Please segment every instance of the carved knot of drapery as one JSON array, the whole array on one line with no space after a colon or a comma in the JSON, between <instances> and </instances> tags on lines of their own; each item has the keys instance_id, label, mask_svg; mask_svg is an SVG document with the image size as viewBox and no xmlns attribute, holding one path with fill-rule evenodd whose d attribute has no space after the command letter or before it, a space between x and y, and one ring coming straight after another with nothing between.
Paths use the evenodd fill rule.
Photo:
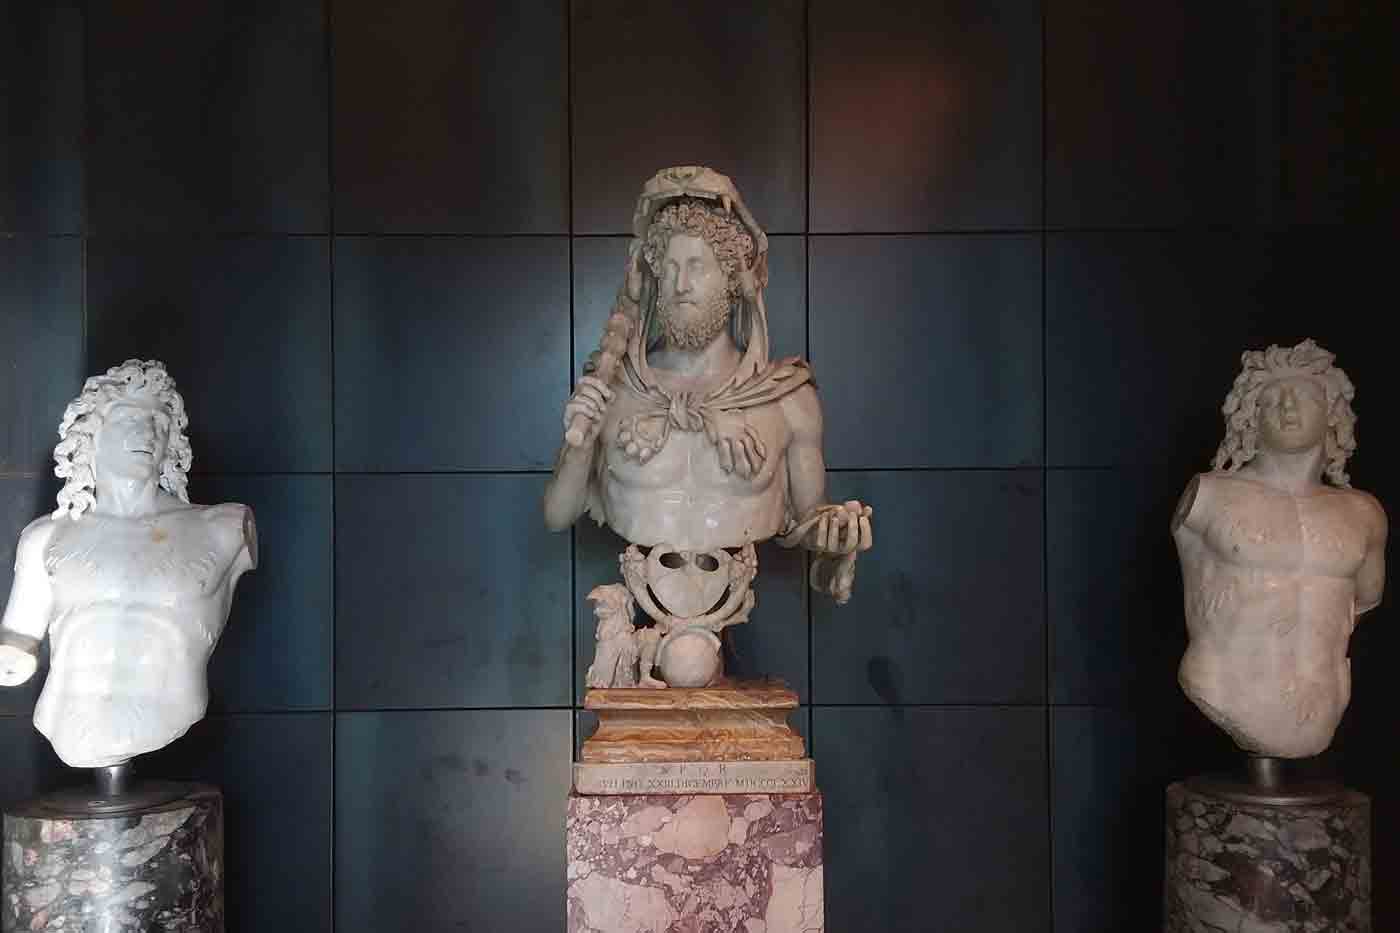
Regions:
<instances>
[{"instance_id":1,"label":"carved knot of drapery","mask_svg":"<svg viewBox=\"0 0 1400 933\"><path fill-rule=\"evenodd\" d=\"M684 431L696 432L703 429L712 434L715 414L703 402L696 399L692 392L680 392L671 398L668 410L668 419L669 423Z\"/></svg>"},{"instance_id":2,"label":"carved knot of drapery","mask_svg":"<svg viewBox=\"0 0 1400 933\"><path fill-rule=\"evenodd\" d=\"M713 445L725 440L737 441L749 434L743 409L773 403L811 380L811 371L806 363L793 357L769 364L751 378L727 384L717 391L703 395L691 392L670 393L655 385L646 386L640 393L650 405L646 410L623 419L619 426L616 445L628 458L644 464L663 448L673 429L689 432L703 432Z\"/></svg>"},{"instance_id":3,"label":"carved knot of drapery","mask_svg":"<svg viewBox=\"0 0 1400 933\"><path fill-rule=\"evenodd\" d=\"M690 432L703 432L713 441L719 437L721 430L717 411L692 393L682 392L670 397L664 409L655 409L628 417L620 423L617 444L629 458L645 463L665 446L672 429Z\"/></svg>"}]
</instances>

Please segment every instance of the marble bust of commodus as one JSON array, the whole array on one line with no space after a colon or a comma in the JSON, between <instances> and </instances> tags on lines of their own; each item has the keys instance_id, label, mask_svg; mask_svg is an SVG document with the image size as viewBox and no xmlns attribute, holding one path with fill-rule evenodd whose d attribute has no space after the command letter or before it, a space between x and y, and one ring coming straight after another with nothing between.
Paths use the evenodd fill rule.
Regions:
<instances>
[{"instance_id":1,"label":"marble bust of commodus","mask_svg":"<svg viewBox=\"0 0 1400 933\"><path fill-rule=\"evenodd\" d=\"M564 410L565 425L581 420L585 426L580 444L564 444L544 501L546 522L554 531L568 527L587 510L629 542L648 547L664 544L700 554L783 536L783 543L815 552L813 583L843 603L850 597L856 554L872 546L871 510L859 502L827 503L822 414L808 365L799 359L770 360L764 291L767 241L727 177L701 166L662 170L647 186L639 204L637 238L628 263L628 287L641 305L641 323L632 333L616 384L585 374Z\"/></svg>"},{"instance_id":2,"label":"marble bust of commodus","mask_svg":"<svg viewBox=\"0 0 1400 933\"><path fill-rule=\"evenodd\" d=\"M750 584L757 572L756 544L770 539L812 552L810 582L841 604L852 596L857 555L873 546L872 508L858 501L827 501L822 412L809 366L799 358L771 359L766 303L767 239L728 177L702 165L662 169L646 183L637 204L624 280L598 349L564 408L565 439L544 497L544 521L554 531L566 529L586 512L629 543L619 566L636 605L657 625L639 630L638 683L643 686L708 686L721 676L719 633L747 620L755 602ZM663 678L652 678L653 658Z\"/></svg>"},{"instance_id":3,"label":"marble bust of commodus","mask_svg":"<svg viewBox=\"0 0 1400 933\"><path fill-rule=\"evenodd\" d=\"M1351 696L1348 642L1359 616L1379 604L1384 582L1385 514L1374 496L1351 488L1345 465L1355 448L1352 384L1327 351L1307 339L1298 345L1243 353L1243 367L1223 408L1228 431L1210 471L1191 480L1173 519L1173 533L1181 561L1190 644L1179 668L1179 681L1190 699L1246 752L1261 756L1298 759L1326 750Z\"/></svg>"},{"instance_id":4,"label":"marble bust of commodus","mask_svg":"<svg viewBox=\"0 0 1400 933\"><path fill-rule=\"evenodd\" d=\"M34 674L42 638L50 640L50 670L34 712L34 723L64 762L73 767L110 767L170 744L204 716L207 704L206 664L225 626L237 581L258 562L253 512L242 504L190 505L186 488L192 456L184 401L160 362L130 360L87 382L64 413L55 454L57 475L65 480L56 511L29 524L19 536L11 594L0 626L0 685L21 685Z\"/></svg>"}]
</instances>

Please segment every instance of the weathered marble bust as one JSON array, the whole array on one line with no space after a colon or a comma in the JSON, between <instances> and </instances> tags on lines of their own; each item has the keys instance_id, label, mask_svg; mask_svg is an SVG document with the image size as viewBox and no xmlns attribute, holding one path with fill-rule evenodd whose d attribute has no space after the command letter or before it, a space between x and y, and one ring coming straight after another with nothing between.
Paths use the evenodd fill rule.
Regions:
<instances>
[{"instance_id":1,"label":"weathered marble bust","mask_svg":"<svg viewBox=\"0 0 1400 933\"><path fill-rule=\"evenodd\" d=\"M197 506L189 504L185 480L192 458L184 401L160 362L131 360L89 379L64 414L55 454L57 475L65 480L55 512L30 523L18 542L13 586L0 628L0 685L21 685L34 674L41 639L50 638L50 668L33 720L68 766L107 768L168 745L204 716L207 704L206 664L225 626L237 580L258 562L253 512L244 505Z\"/></svg>"},{"instance_id":2,"label":"weathered marble bust","mask_svg":"<svg viewBox=\"0 0 1400 933\"><path fill-rule=\"evenodd\" d=\"M624 581L639 606L657 624L638 630L639 674L633 682L653 686L653 664L667 684L701 687L721 675L719 631L746 620L754 602L750 585L757 571L754 544L771 538L815 552L812 585L843 603L851 596L856 554L872 545L871 510L858 502L826 502L821 409L808 365L799 359L770 360L764 290L767 280L767 241L728 178L704 167L664 169L646 184L638 204L624 280L600 346L563 411L566 434L544 502L545 520L554 531L567 528L586 511L631 543L621 558Z\"/></svg>"},{"instance_id":3,"label":"weathered marble bust","mask_svg":"<svg viewBox=\"0 0 1400 933\"><path fill-rule=\"evenodd\" d=\"M1243 368L1223 407L1227 431L1210 472L1193 478L1181 499L1172 528L1182 567L1189 646L1178 671L1180 684L1194 703L1249 753L1266 757L1295 758L1317 755L1328 746L1350 698L1349 639L1359 615L1379 604L1384 581L1385 514L1373 496L1351 488L1344 467L1355 446L1352 384L1327 351L1308 339L1292 348L1274 346L1242 354Z\"/></svg>"}]
</instances>

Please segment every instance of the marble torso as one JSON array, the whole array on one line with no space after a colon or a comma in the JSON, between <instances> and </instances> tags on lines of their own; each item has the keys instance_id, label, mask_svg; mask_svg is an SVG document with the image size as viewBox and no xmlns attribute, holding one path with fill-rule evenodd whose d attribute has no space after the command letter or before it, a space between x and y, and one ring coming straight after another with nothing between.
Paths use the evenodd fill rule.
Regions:
<instances>
[{"instance_id":1,"label":"marble torso","mask_svg":"<svg viewBox=\"0 0 1400 933\"><path fill-rule=\"evenodd\" d=\"M101 766L161 748L181 735L204 714L207 703L206 664L225 625L232 600L235 562L250 543L251 518L244 505L183 507L136 519L89 513L78 520L41 519L25 533L48 533L43 562L53 598L50 627L50 671L35 712L35 724L65 761L74 766Z\"/></svg>"},{"instance_id":2,"label":"marble torso","mask_svg":"<svg viewBox=\"0 0 1400 933\"><path fill-rule=\"evenodd\" d=\"M1379 506L1365 493L1329 487L1296 496L1240 475L1216 472L1199 476L1183 501L1174 535L1181 559L1190 644L1180 666L1179 679L1188 696L1245 748L1296 757L1317 754L1327 747L1350 697L1350 667L1346 652L1358 609L1356 577L1368 552L1368 531Z\"/></svg>"},{"instance_id":3,"label":"marble torso","mask_svg":"<svg viewBox=\"0 0 1400 933\"><path fill-rule=\"evenodd\" d=\"M746 477L722 469L718 450L703 431L673 430L663 448L644 465L625 456L617 446L618 427L623 420L646 409L645 400L621 386L614 404L610 407L599 440L599 490L611 528L628 541L645 547L666 543L678 549L698 551L738 547L770 538L782 530L788 518L788 483L785 452L792 435L785 409L788 398L721 414L730 423L747 424L764 444L766 456L753 475Z\"/></svg>"}]
</instances>

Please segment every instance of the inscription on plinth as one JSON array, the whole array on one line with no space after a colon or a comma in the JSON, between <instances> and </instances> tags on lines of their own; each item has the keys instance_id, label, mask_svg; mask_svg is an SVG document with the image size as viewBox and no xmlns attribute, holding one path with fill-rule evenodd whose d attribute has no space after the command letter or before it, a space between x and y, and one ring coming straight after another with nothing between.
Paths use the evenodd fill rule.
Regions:
<instances>
[{"instance_id":1,"label":"inscription on plinth","mask_svg":"<svg viewBox=\"0 0 1400 933\"><path fill-rule=\"evenodd\" d=\"M808 793L815 789L813 761L808 759L800 761L739 762L620 763L616 764L579 763L574 766L574 785L577 793L587 795L652 794L721 794L770 793L783 794Z\"/></svg>"}]
</instances>

